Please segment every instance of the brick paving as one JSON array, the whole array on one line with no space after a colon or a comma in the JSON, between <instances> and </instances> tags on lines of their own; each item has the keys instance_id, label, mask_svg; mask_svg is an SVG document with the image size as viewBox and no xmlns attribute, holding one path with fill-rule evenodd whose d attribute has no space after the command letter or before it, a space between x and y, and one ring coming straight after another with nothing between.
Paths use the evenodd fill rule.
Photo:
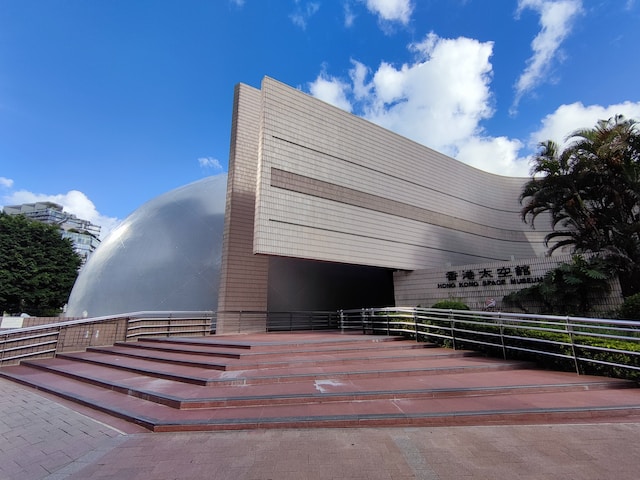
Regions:
<instances>
[{"instance_id":1,"label":"brick paving","mask_svg":"<svg viewBox=\"0 0 640 480\"><path fill-rule=\"evenodd\" d=\"M0 480L116 479L121 480L229 479L272 480L377 479L394 480L513 479L636 480L640 469L640 423L558 425L380 428L253 430L214 432L149 433L138 427L74 406L0 378Z\"/></svg>"},{"instance_id":2,"label":"brick paving","mask_svg":"<svg viewBox=\"0 0 640 480\"><path fill-rule=\"evenodd\" d=\"M112 448L119 441L125 439L124 435L117 430L40 395L36 392L4 380L0 380L0 479L38 479L45 478L86 455L104 448Z\"/></svg>"}]
</instances>

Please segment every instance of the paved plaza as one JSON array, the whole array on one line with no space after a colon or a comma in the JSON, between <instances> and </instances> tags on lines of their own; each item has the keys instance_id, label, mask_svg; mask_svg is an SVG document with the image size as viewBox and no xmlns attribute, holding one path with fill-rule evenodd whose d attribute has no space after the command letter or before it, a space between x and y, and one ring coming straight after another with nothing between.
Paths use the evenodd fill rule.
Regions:
<instances>
[{"instance_id":1,"label":"paved plaza","mask_svg":"<svg viewBox=\"0 0 640 480\"><path fill-rule=\"evenodd\" d=\"M0 378L0 479L9 480L116 479L120 480L179 479L325 480L332 479L438 480L469 479L623 479L636 480L640 469L640 423L617 423L574 425L498 426L455 427L252 430L213 432L151 433L137 426L75 406Z\"/></svg>"}]
</instances>

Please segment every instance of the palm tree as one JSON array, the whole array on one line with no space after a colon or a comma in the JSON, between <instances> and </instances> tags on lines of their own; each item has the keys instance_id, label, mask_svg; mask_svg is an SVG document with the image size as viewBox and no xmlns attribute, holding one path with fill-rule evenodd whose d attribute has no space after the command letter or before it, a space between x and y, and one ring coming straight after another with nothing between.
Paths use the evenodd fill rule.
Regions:
<instances>
[{"instance_id":1,"label":"palm tree","mask_svg":"<svg viewBox=\"0 0 640 480\"><path fill-rule=\"evenodd\" d=\"M533 223L540 214L547 214L550 218L553 231L544 238L550 253L559 248L570 247L575 253L590 252L599 252L621 271L623 291L629 294L640 290L640 136L637 123L618 115L606 121L599 121L594 128L575 131L569 137L572 141L562 152L552 140L541 144L541 150L534 160L531 180L525 184L520 199L523 206L521 213L523 221Z\"/></svg>"}]
</instances>

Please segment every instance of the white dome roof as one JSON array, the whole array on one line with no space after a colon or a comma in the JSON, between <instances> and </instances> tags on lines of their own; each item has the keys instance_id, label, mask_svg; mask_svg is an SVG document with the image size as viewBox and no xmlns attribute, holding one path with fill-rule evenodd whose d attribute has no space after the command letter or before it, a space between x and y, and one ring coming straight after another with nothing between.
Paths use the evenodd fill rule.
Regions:
<instances>
[{"instance_id":1,"label":"white dome roof","mask_svg":"<svg viewBox=\"0 0 640 480\"><path fill-rule=\"evenodd\" d=\"M67 316L100 316L147 310L217 310L227 175L206 178L168 192L144 204L129 216L100 244L78 276L68 301Z\"/></svg>"}]
</instances>

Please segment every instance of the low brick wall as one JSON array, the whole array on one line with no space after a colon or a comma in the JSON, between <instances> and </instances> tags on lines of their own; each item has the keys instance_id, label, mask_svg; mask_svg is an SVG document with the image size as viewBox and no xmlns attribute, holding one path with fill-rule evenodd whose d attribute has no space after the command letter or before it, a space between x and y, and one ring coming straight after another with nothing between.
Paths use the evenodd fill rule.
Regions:
<instances>
[{"instance_id":1,"label":"low brick wall","mask_svg":"<svg viewBox=\"0 0 640 480\"><path fill-rule=\"evenodd\" d=\"M26 317L4 316L0 322L0 330L5 330L19 328L24 328L58 323L64 321L75 320L82 317Z\"/></svg>"},{"instance_id":2,"label":"low brick wall","mask_svg":"<svg viewBox=\"0 0 640 480\"><path fill-rule=\"evenodd\" d=\"M50 317L3 317L3 322L8 327L0 331L0 366L14 364L25 358L38 358L54 356L56 352L80 351L90 346L99 346L110 345L120 341L132 341L140 337L197 336L210 334L213 312L170 312L138 312L133 314L108 318L87 319Z\"/></svg>"},{"instance_id":3,"label":"low brick wall","mask_svg":"<svg viewBox=\"0 0 640 480\"><path fill-rule=\"evenodd\" d=\"M57 352L79 351L91 346L102 346L111 345L117 342L126 340L127 326L127 319L123 317L107 321L96 323L86 324L68 327L61 331L57 347Z\"/></svg>"}]
</instances>

